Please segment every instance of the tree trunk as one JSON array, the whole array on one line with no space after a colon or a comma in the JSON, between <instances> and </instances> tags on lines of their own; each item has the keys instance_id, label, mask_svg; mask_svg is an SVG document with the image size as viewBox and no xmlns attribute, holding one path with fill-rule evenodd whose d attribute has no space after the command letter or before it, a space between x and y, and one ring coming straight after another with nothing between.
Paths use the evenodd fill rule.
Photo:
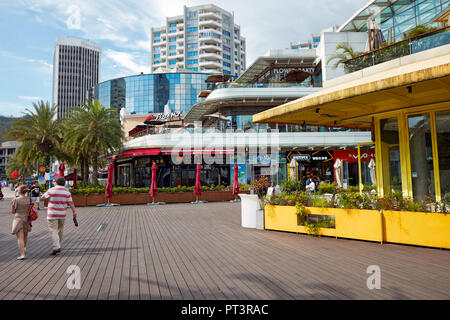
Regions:
<instances>
[{"instance_id":1,"label":"tree trunk","mask_svg":"<svg viewBox=\"0 0 450 320\"><path fill-rule=\"evenodd\" d=\"M93 169L93 185L98 184L98 156L96 152L93 155L93 163L92 161Z\"/></svg>"},{"instance_id":2,"label":"tree trunk","mask_svg":"<svg viewBox=\"0 0 450 320\"><path fill-rule=\"evenodd\" d=\"M84 169L84 171L83 182L87 184L88 183L89 175L89 166L88 159L87 157L83 157L82 161L82 165Z\"/></svg>"}]
</instances>

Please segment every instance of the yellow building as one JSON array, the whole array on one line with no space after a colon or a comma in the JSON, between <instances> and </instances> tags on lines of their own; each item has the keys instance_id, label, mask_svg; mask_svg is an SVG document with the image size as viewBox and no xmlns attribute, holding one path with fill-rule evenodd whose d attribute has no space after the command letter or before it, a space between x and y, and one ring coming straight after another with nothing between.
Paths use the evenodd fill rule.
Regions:
<instances>
[{"instance_id":1,"label":"yellow building","mask_svg":"<svg viewBox=\"0 0 450 320\"><path fill-rule=\"evenodd\" d=\"M450 43L442 46L392 60L345 75L326 83L324 89L316 93L257 114L252 117L255 122L274 123L287 123L316 126L338 126L356 128L364 128L372 130L375 147L378 197L382 197L396 190L402 190L404 196L422 201L428 194L439 202L450 189Z\"/></svg>"}]
</instances>

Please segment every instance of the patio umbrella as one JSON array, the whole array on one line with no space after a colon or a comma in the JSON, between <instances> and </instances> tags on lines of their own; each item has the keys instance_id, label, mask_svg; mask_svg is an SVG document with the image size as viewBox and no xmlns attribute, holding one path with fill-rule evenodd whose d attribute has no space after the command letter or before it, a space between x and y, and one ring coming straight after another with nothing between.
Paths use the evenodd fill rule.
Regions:
<instances>
[{"instance_id":1,"label":"patio umbrella","mask_svg":"<svg viewBox=\"0 0 450 320\"><path fill-rule=\"evenodd\" d=\"M150 195L153 199L152 203L155 203L155 198L157 194L157 178L156 174L157 168L157 164L154 162L153 161L152 168L152 179L150 189Z\"/></svg>"},{"instance_id":2,"label":"patio umbrella","mask_svg":"<svg viewBox=\"0 0 450 320\"><path fill-rule=\"evenodd\" d=\"M107 183L105 189L105 198L108 199L108 204L110 203L110 199L112 198L113 181L113 177L114 165L111 161L108 166L108 170Z\"/></svg>"},{"instance_id":3,"label":"patio umbrella","mask_svg":"<svg viewBox=\"0 0 450 320\"><path fill-rule=\"evenodd\" d=\"M65 177L64 176L65 166L63 162L61 162L61 164L59 166L59 176Z\"/></svg>"},{"instance_id":4,"label":"patio umbrella","mask_svg":"<svg viewBox=\"0 0 450 320\"><path fill-rule=\"evenodd\" d=\"M383 42L385 42L385 39L382 32L380 26L374 21L368 21L367 24L368 39L367 41L365 50L368 52L378 49L382 47Z\"/></svg>"},{"instance_id":5,"label":"patio umbrella","mask_svg":"<svg viewBox=\"0 0 450 320\"><path fill-rule=\"evenodd\" d=\"M289 166L290 170L290 179L293 180L297 180L297 171L298 165L297 161L293 158L291 161Z\"/></svg>"},{"instance_id":6,"label":"patio umbrella","mask_svg":"<svg viewBox=\"0 0 450 320\"><path fill-rule=\"evenodd\" d=\"M238 180L239 172L238 164L236 162L234 165L234 179L233 190L232 192L236 199L236 196L239 192L239 184Z\"/></svg>"},{"instance_id":7,"label":"patio umbrella","mask_svg":"<svg viewBox=\"0 0 450 320\"><path fill-rule=\"evenodd\" d=\"M201 165L202 164L198 163L196 169L196 182L193 193L196 197L196 202L198 202L198 197L201 196L202 191L201 188L201 180L200 182L201 176Z\"/></svg>"},{"instance_id":8,"label":"patio umbrella","mask_svg":"<svg viewBox=\"0 0 450 320\"><path fill-rule=\"evenodd\" d=\"M72 188L75 189L77 189L77 170L76 167L73 171L73 184Z\"/></svg>"},{"instance_id":9,"label":"patio umbrella","mask_svg":"<svg viewBox=\"0 0 450 320\"><path fill-rule=\"evenodd\" d=\"M370 176L372 183L373 186L376 186L376 164L374 159L372 158L370 161L368 166L370 170Z\"/></svg>"},{"instance_id":10,"label":"patio umbrella","mask_svg":"<svg viewBox=\"0 0 450 320\"><path fill-rule=\"evenodd\" d=\"M217 112L215 113L206 115L203 117L214 118L215 118L221 121L225 121L227 122L231 121L230 119L224 116Z\"/></svg>"},{"instance_id":11,"label":"patio umbrella","mask_svg":"<svg viewBox=\"0 0 450 320\"><path fill-rule=\"evenodd\" d=\"M343 163L339 158L337 158L335 164L334 163L336 181L338 188L342 188L343 184Z\"/></svg>"},{"instance_id":12,"label":"patio umbrella","mask_svg":"<svg viewBox=\"0 0 450 320\"><path fill-rule=\"evenodd\" d=\"M310 75L311 77L311 73L301 70L292 70L288 72L285 77L285 81L289 83L300 83L307 79Z\"/></svg>"}]
</instances>

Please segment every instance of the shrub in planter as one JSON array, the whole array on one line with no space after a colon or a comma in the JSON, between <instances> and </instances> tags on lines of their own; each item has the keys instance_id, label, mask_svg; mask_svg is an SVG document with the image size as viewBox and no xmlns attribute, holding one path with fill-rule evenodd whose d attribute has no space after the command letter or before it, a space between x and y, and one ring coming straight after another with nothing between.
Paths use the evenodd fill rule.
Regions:
<instances>
[{"instance_id":1,"label":"shrub in planter","mask_svg":"<svg viewBox=\"0 0 450 320\"><path fill-rule=\"evenodd\" d=\"M332 193L332 194L336 192L336 188L337 188L335 183L334 182L330 184L325 182L321 182L318 187L317 189L317 193L321 195L325 194L326 193Z\"/></svg>"},{"instance_id":2,"label":"shrub in planter","mask_svg":"<svg viewBox=\"0 0 450 320\"><path fill-rule=\"evenodd\" d=\"M295 192L300 192L304 190L305 190L305 183L299 180L294 180L288 179L290 180L285 180L280 183L280 188L282 192L290 193Z\"/></svg>"}]
</instances>

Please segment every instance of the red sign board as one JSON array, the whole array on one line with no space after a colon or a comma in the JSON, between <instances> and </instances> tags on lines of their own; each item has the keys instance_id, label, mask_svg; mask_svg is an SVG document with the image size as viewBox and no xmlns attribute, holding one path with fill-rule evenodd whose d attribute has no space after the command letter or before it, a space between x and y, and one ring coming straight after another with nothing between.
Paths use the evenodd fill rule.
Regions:
<instances>
[{"instance_id":1,"label":"red sign board","mask_svg":"<svg viewBox=\"0 0 450 320\"><path fill-rule=\"evenodd\" d=\"M341 161L348 162L357 162L358 160L358 154L357 150L337 150L339 151L334 151L334 156L335 162L338 157ZM361 151L361 161L365 162L369 162L371 159L375 159L375 152L372 150L368 150L370 151L364 150L366 151Z\"/></svg>"}]
</instances>

